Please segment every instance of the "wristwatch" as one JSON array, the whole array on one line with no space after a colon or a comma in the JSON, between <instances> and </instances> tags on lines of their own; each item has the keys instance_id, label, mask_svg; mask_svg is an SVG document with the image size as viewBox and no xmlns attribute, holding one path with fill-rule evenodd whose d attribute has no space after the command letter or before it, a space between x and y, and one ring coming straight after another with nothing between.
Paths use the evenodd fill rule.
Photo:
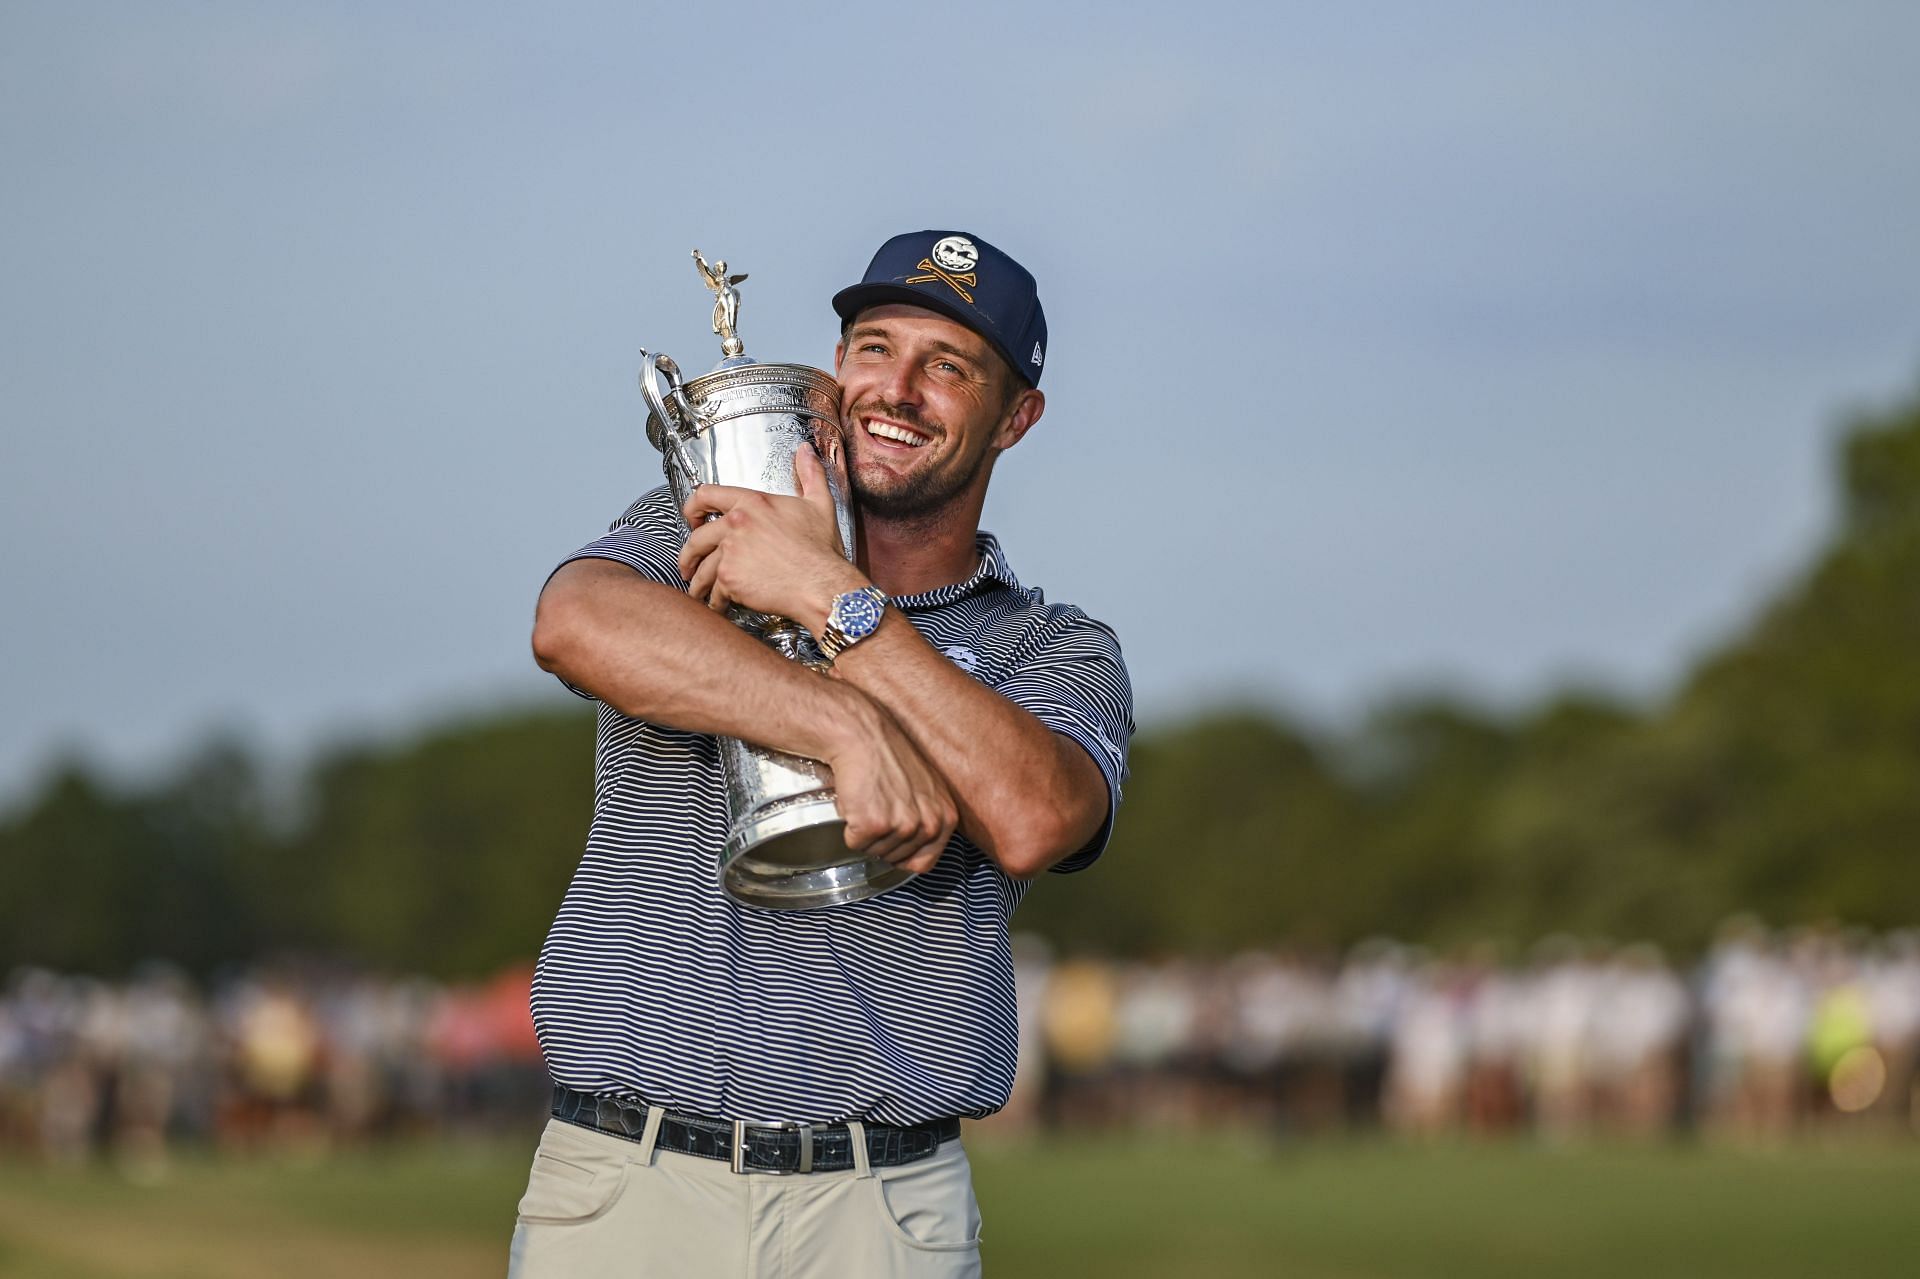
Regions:
<instances>
[{"instance_id":1,"label":"wristwatch","mask_svg":"<svg viewBox=\"0 0 1920 1279\"><path fill-rule=\"evenodd\" d=\"M822 654L830 662L849 646L869 636L879 627L889 598L877 587L869 585L835 596L817 644Z\"/></svg>"}]
</instances>

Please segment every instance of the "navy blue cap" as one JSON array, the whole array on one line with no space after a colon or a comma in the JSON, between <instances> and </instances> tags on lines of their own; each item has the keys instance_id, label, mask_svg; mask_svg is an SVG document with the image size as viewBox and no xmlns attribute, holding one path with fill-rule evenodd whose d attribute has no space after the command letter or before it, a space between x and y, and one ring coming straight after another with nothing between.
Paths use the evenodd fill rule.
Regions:
<instances>
[{"instance_id":1,"label":"navy blue cap","mask_svg":"<svg viewBox=\"0 0 1920 1279\"><path fill-rule=\"evenodd\" d=\"M861 282L837 292L832 306L843 320L852 320L863 308L890 303L906 303L939 312L982 335L1029 385L1037 386L1044 362L1048 330L1033 275L1014 260L978 236L950 231L926 230L892 237L875 254Z\"/></svg>"}]
</instances>

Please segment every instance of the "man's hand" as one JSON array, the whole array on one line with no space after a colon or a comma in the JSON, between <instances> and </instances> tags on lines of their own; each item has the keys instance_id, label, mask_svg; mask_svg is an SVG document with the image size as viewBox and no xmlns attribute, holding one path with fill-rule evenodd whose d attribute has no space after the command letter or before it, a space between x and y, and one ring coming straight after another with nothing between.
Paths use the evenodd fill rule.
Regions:
<instances>
[{"instance_id":1,"label":"man's hand","mask_svg":"<svg viewBox=\"0 0 1920 1279\"><path fill-rule=\"evenodd\" d=\"M824 470L811 448L802 447L795 454L796 497L714 484L702 484L682 510L692 530L679 557L680 572L689 582L688 594L723 613L731 604L792 618L816 633L834 596L868 583L842 552L833 501Z\"/></svg>"},{"instance_id":2,"label":"man's hand","mask_svg":"<svg viewBox=\"0 0 1920 1279\"><path fill-rule=\"evenodd\" d=\"M937 863L959 822L958 807L947 782L883 707L849 686L835 683L834 687L857 699L852 730L826 761L834 771L838 808L846 823L845 838L848 847L918 873L929 870Z\"/></svg>"}]
</instances>

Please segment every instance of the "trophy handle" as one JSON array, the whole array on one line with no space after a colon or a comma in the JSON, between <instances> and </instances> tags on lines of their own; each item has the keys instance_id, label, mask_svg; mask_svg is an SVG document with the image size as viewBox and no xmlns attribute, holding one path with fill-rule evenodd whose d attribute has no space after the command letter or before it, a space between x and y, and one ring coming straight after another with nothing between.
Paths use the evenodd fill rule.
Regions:
<instances>
[{"instance_id":1,"label":"trophy handle","mask_svg":"<svg viewBox=\"0 0 1920 1279\"><path fill-rule=\"evenodd\" d=\"M700 483L700 474L688 451L688 442L681 429L693 429L697 414L686 396L678 365L664 353L650 353L641 348L642 365L639 377L640 386L651 413L647 427L649 441L668 458L670 466L677 464L684 476L688 492ZM667 388L664 395L659 386L663 377Z\"/></svg>"},{"instance_id":2,"label":"trophy handle","mask_svg":"<svg viewBox=\"0 0 1920 1279\"><path fill-rule=\"evenodd\" d=\"M648 353L643 347L640 352L642 363L639 380L644 399L663 430L677 435L676 425L691 429L696 415L684 392L684 386L676 363L664 353ZM666 452L666 441L653 439L655 446ZM664 377L667 389L663 395L659 381Z\"/></svg>"}]
</instances>

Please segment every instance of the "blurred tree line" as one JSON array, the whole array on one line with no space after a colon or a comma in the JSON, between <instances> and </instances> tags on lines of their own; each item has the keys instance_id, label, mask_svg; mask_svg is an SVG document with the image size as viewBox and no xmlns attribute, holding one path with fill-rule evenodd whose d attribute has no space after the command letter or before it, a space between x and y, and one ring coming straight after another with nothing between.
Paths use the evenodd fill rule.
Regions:
<instances>
[{"instance_id":1,"label":"blurred tree line","mask_svg":"<svg viewBox=\"0 0 1920 1279\"><path fill-rule=\"evenodd\" d=\"M1707 657L1663 704L1643 706L1574 691L1513 716L1443 697L1402 699L1350 732L1322 732L1272 713L1215 712L1138 738L1127 800L1109 857L1091 873L1037 887L1019 921L1067 945L1116 951L1217 950L1278 940L1336 946L1376 933L1443 946L1487 938L1524 940L1557 930L1657 940L1686 952L1736 910L1783 922L1835 918L1880 928L1920 922L1920 398L1853 424L1838 449L1841 519L1831 545L1735 639ZM75 763L0 822L0 971L20 961L111 973L159 956L201 972L270 952L305 951L446 976L472 975L534 954L580 852L591 800L592 714L585 708L510 713L444 727L406 745L340 748L312 767L297 814L273 818L256 761L232 742L208 746L174 777L144 790L115 790Z\"/></svg>"}]
</instances>

